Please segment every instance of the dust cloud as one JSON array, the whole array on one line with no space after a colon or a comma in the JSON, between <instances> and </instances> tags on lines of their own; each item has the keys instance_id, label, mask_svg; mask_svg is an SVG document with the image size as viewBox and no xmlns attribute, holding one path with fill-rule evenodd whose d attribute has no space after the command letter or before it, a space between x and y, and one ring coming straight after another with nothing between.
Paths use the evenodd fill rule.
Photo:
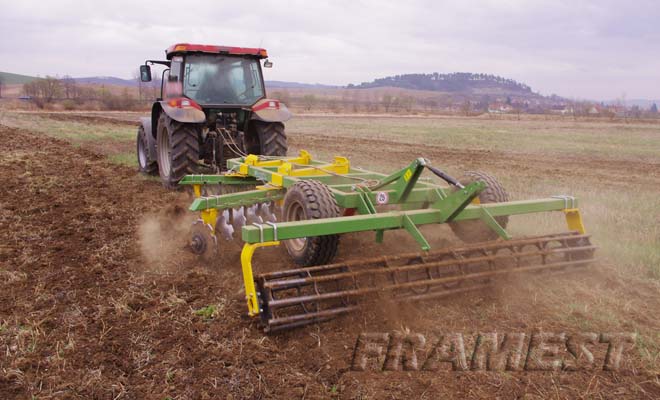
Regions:
<instances>
[{"instance_id":1,"label":"dust cloud","mask_svg":"<svg viewBox=\"0 0 660 400\"><path fill-rule=\"evenodd\" d=\"M190 253L187 249L191 225L196 216L178 205L172 205L157 212L144 215L138 229L139 248L145 261L143 267L148 270L170 272L177 268L190 257Z\"/></svg>"}]
</instances>

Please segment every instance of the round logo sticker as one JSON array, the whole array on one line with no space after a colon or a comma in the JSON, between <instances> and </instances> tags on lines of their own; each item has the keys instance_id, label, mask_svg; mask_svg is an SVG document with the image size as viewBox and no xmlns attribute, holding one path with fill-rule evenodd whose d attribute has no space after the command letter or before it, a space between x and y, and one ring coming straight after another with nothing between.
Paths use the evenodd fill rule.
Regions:
<instances>
[{"instance_id":1,"label":"round logo sticker","mask_svg":"<svg viewBox=\"0 0 660 400\"><path fill-rule=\"evenodd\" d=\"M376 196L376 200L377 204L382 205L387 204L389 200L389 196L387 192L378 192Z\"/></svg>"}]
</instances>

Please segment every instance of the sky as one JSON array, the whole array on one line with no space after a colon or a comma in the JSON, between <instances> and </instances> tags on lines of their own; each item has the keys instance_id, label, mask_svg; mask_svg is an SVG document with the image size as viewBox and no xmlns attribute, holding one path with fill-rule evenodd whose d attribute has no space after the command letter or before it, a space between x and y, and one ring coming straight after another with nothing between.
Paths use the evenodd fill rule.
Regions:
<instances>
[{"instance_id":1,"label":"sky","mask_svg":"<svg viewBox=\"0 0 660 400\"><path fill-rule=\"evenodd\" d=\"M456 72L490 73L523 82L544 95L555 94L570 98L594 100L660 98L660 2L656 0L598 1L529 0L459 1L425 0L279 1L202 1L188 0L132 1L0 0L0 71L31 75L110 76L131 78L143 60L164 58L164 50L172 44L184 42L266 48L275 67L265 70L265 79L339 85L369 81L375 78L407 73Z\"/></svg>"}]
</instances>

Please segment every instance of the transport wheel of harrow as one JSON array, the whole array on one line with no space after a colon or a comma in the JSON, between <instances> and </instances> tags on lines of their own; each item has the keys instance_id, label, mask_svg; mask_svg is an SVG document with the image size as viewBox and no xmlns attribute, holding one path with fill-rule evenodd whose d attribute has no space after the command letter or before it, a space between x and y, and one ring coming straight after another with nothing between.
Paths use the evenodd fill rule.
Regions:
<instances>
[{"instance_id":1,"label":"transport wheel of harrow","mask_svg":"<svg viewBox=\"0 0 660 400\"><path fill-rule=\"evenodd\" d=\"M212 227L201 220L194 222L191 228L190 247L193 253L197 255L204 260L212 260L217 254L217 247L218 249L217 239L213 232Z\"/></svg>"},{"instance_id":2,"label":"transport wheel of harrow","mask_svg":"<svg viewBox=\"0 0 660 400\"><path fill-rule=\"evenodd\" d=\"M313 180L301 180L288 189L284 200L283 215L285 221L297 221L339 217L340 209L330 189L323 183ZM303 266L310 266L330 263L336 254L339 241L339 235L319 236L286 240L285 244L288 252L296 264Z\"/></svg>"},{"instance_id":3,"label":"transport wheel of harrow","mask_svg":"<svg viewBox=\"0 0 660 400\"><path fill-rule=\"evenodd\" d=\"M473 171L468 171L458 180L464 185L472 183L476 181L482 181L488 185L480 194L478 198L481 204L503 202L510 200L508 194L502 185L492 176L483 172ZM476 242L496 239L498 235L484 224L482 220L470 220L469 221L453 222L449 224L452 230L459 238L465 242ZM508 222L508 216L495 217L495 220L505 229Z\"/></svg>"},{"instance_id":4,"label":"transport wheel of harrow","mask_svg":"<svg viewBox=\"0 0 660 400\"><path fill-rule=\"evenodd\" d=\"M259 141L259 153L257 154L268 156L286 156L288 148L287 137L285 133L285 127L283 123L279 122L275 122L267 123L259 121L254 121L254 128L257 134Z\"/></svg>"},{"instance_id":5,"label":"transport wheel of harrow","mask_svg":"<svg viewBox=\"0 0 660 400\"><path fill-rule=\"evenodd\" d=\"M155 175L158 170L158 166L155 160L151 160L149 153L148 141L143 126L139 126L137 133L136 141L137 147L137 159L138 163L139 171L151 175Z\"/></svg>"},{"instance_id":6,"label":"transport wheel of harrow","mask_svg":"<svg viewBox=\"0 0 660 400\"><path fill-rule=\"evenodd\" d=\"M177 188L177 184L185 175L194 173L199 160L199 136L200 128L198 124L191 124L181 123L173 120L163 112L158 121L156 148L159 173L164 186L171 189Z\"/></svg>"}]
</instances>

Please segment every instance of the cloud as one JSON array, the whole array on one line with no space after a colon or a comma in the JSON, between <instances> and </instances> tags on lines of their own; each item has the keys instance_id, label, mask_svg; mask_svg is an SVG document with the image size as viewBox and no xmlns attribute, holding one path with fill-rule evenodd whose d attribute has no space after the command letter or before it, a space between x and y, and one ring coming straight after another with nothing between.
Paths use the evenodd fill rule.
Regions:
<instances>
[{"instance_id":1,"label":"cloud","mask_svg":"<svg viewBox=\"0 0 660 400\"><path fill-rule=\"evenodd\" d=\"M266 73L268 79L337 84L357 83L392 74L419 72L488 72L519 80L546 94L555 93L571 97L605 99L617 97L626 92L628 97L659 98L658 76L660 69L660 55L657 49L660 42L660 7L653 1L637 1L627 6L615 1L425 1L390 2L366 0L342 1L255 1L240 4L234 1L162 1L150 3L129 1L96 2L51 0L47 2L24 0L20 2L0 0L0 60L0 70L41 75L51 74L80 76L107 75L130 77L145 58L161 58L166 47L177 42L193 42L267 48L276 67Z\"/></svg>"}]
</instances>

